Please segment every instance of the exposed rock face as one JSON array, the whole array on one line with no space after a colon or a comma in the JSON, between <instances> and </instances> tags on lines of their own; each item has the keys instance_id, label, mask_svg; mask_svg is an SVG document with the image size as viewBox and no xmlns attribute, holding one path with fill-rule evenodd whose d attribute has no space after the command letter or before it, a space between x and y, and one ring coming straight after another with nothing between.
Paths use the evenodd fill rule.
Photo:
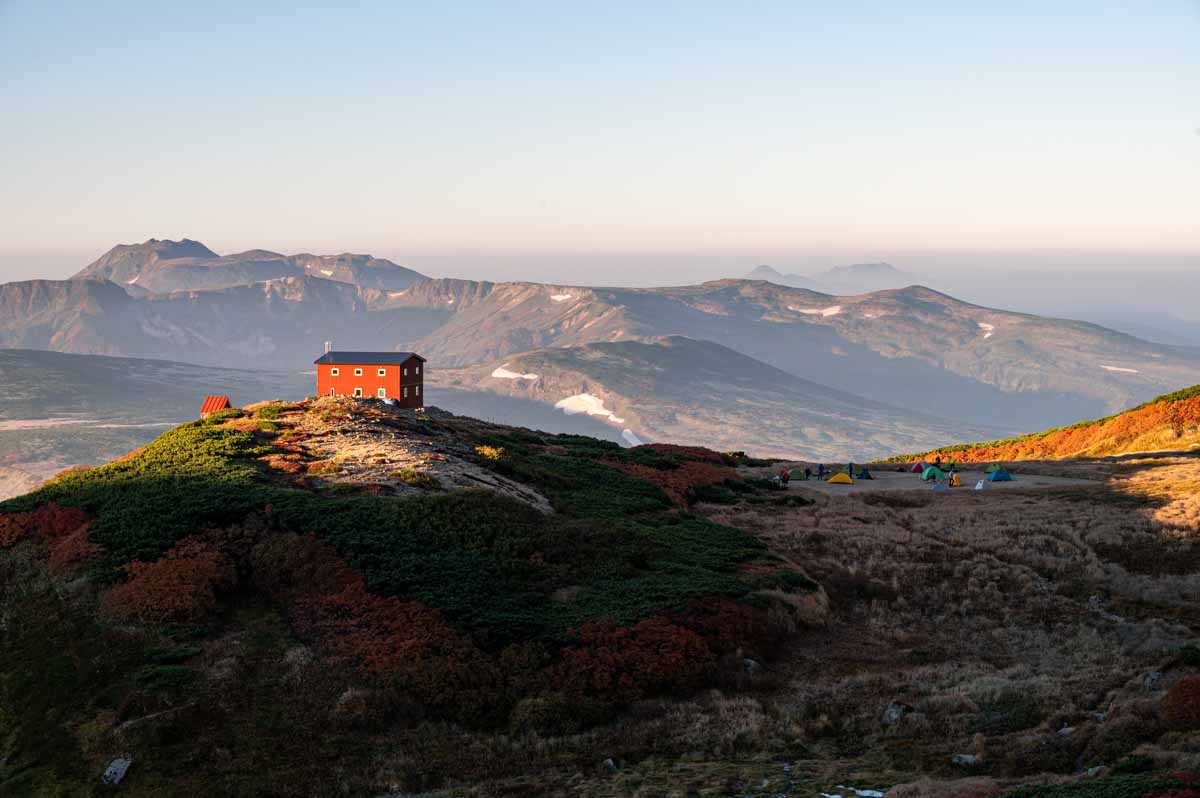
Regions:
<instances>
[{"instance_id":1,"label":"exposed rock face","mask_svg":"<svg viewBox=\"0 0 1200 798\"><path fill-rule=\"evenodd\" d=\"M442 432L432 432L420 423L421 416L439 413L435 409L415 411L392 408L382 404L365 410L358 400L342 397L322 397L314 402L300 425L305 437L303 448L318 451L331 466L320 474L319 479L334 484L372 485L396 493L420 494L427 489L413 474L425 475L443 489L485 488L522 501L544 512L552 511L548 500L530 487L506 478L476 464L474 451L460 439Z\"/></svg>"}]
</instances>

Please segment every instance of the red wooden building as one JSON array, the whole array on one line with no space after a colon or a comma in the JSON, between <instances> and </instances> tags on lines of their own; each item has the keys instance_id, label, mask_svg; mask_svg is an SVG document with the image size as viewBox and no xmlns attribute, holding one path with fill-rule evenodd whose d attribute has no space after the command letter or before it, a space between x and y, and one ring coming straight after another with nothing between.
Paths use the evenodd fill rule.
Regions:
<instances>
[{"instance_id":1,"label":"red wooden building","mask_svg":"<svg viewBox=\"0 0 1200 798\"><path fill-rule=\"evenodd\" d=\"M317 396L344 396L395 399L402 408L418 408L423 406L423 366L426 360L413 352L362 352L328 351L315 361L317 369Z\"/></svg>"}]
</instances>

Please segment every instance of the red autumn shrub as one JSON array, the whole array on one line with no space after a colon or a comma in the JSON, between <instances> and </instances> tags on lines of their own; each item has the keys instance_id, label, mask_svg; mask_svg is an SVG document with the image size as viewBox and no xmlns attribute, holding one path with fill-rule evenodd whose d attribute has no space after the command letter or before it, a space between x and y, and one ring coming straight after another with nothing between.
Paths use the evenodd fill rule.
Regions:
<instances>
[{"instance_id":1,"label":"red autumn shrub","mask_svg":"<svg viewBox=\"0 0 1200 798\"><path fill-rule=\"evenodd\" d=\"M64 507L52 502L42 505L32 513L32 530L44 538L49 539L55 539L72 533L89 523L90 519L87 513L79 508L71 507Z\"/></svg>"},{"instance_id":2,"label":"red autumn shrub","mask_svg":"<svg viewBox=\"0 0 1200 798\"><path fill-rule=\"evenodd\" d=\"M9 513L0 516L0 547L5 548L11 547L27 533L30 527L30 519L31 513Z\"/></svg>"},{"instance_id":3,"label":"red autumn shrub","mask_svg":"<svg viewBox=\"0 0 1200 798\"><path fill-rule=\"evenodd\" d=\"M616 702L628 701L646 695L698 686L715 660L713 653L696 633L661 617L653 617L630 627L621 627L610 621L591 622L584 625L574 633L578 646L565 652L558 664L551 669L551 687L575 697L595 697Z\"/></svg>"},{"instance_id":4,"label":"red autumn shrub","mask_svg":"<svg viewBox=\"0 0 1200 798\"><path fill-rule=\"evenodd\" d=\"M364 581L330 546L309 536L283 534L257 545L251 555L255 584L287 607L296 634L312 642L331 666L352 669L376 684L393 687L404 696L431 706L467 706L485 701L486 686L493 675L484 656L445 621L441 613L421 603L369 594Z\"/></svg>"},{"instance_id":5,"label":"red autumn shrub","mask_svg":"<svg viewBox=\"0 0 1200 798\"><path fill-rule=\"evenodd\" d=\"M89 541L89 525L84 525L53 543L49 554L49 567L58 576L69 576L77 574L81 569L98 561L104 556L104 547Z\"/></svg>"},{"instance_id":6,"label":"red autumn shrub","mask_svg":"<svg viewBox=\"0 0 1200 798\"><path fill-rule=\"evenodd\" d=\"M1164 721L1173 728L1181 730L1191 730L1200 729L1200 676L1188 676L1181 679L1171 687L1161 701L1160 710Z\"/></svg>"},{"instance_id":7,"label":"red autumn shrub","mask_svg":"<svg viewBox=\"0 0 1200 798\"><path fill-rule=\"evenodd\" d=\"M686 507L692 495L692 490L696 487L707 485L721 484L730 479L740 480L739 476L728 467L707 462L687 461L672 469L659 469L639 464L605 460L604 462L622 472L655 485L664 491L671 500L682 507Z\"/></svg>"},{"instance_id":8,"label":"red autumn shrub","mask_svg":"<svg viewBox=\"0 0 1200 798\"><path fill-rule=\"evenodd\" d=\"M722 655L748 651L765 655L771 647L767 632L769 627L767 610L740 604L720 598L713 597L695 601L684 610L671 616L672 622L697 634L714 654Z\"/></svg>"},{"instance_id":9,"label":"red autumn shrub","mask_svg":"<svg viewBox=\"0 0 1200 798\"><path fill-rule=\"evenodd\" d=\"M335 549L311 536L287 533L274 536L254 547L250 555L254 584L278 602L287 603L299 595L316 595L338 593L361 579L348 564L338 556Z\"/></svg>"},{"instance_id":10,"label":"red autumn shrub","mask_svg":"<svg viewBox=\"0 0 1200 798\"><path fill-rule=\"evenodd\" d=\"M30 512L12 513L0 515L0 547L8 548L28 534L36 534L46 539L54 539L75 531L88 523L90 519L86 512L78 508L64 507L55 503L47 503Z\"/></svg>"},{"instance_id":11,"label":"red autumn shrub","mask_svg":"<svg viewBox=\"0 0 1200 798\"><path fill-rule=\"evenodd\" d=\"M447 623L439 612L420 603L371 595L360 581L338 593L299 598L292 609L297 633L303 637L314 640L332 666L352 668L379 682L388 683L428 704L441 705L455 702L458 690L469 690L484 669L479 652Z\"/></svg>"},{"instance_id":12,"label":"red autumn shrub","mask_svg":"<svg viewBox=\"0 0 1200 798\"><path fill-rule=\"evenodd\" d=\"M675 454L688 459L700 461L723 466L724 460L720 453L704 447L659 443L652 443L639 447L666 454Z\"/></svg>"},{"instance_id":13,"label":"red autumn shrub","mask_svg":"<svg viewBox=\"0 0 1200 798\"><path fill-rule=\"evenodd\" d=\"M155 563L135 562L126 566L128 581L109 590L101 600L101 612L111 619L147 623L200 622L215 609L217 592L233 588L236 583L236 574L230 560L210 543L196 538L189 538L182 541Z\"/></svg>"}]
</instances>

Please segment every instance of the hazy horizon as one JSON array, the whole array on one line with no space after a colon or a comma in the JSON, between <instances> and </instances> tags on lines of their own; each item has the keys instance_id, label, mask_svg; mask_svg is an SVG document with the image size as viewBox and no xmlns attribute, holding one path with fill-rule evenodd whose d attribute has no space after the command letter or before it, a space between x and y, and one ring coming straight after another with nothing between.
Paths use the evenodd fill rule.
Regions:
<instances>
[{"instance_id":1,"label":"hazy horizon","mask_svg":"<svg viewBox=\"0 0 1200 798\"><path fill-rule=\"evenodd\" d=\"M419 253L461 272L453 253L493 254L487 266L506 276L533 275L533 253L605 253L618 270L622 253L688 253L798 269L772 253L842 253L828 263L901 258L904 252L1136 253L1138 258L1200 251L1200 113L1194 101L1200 76L1200 14L1189 0L1135 7L1113 0L970 9L948 2L765 3L744 14L719 4L566 10L549 3L510 8L475 3L452 10L368 2L353 9L247 7L235 3L166 8L139 2L70 8L12 0L0 4L0 70L18 78L0 85L1 130L0 247L5 252L99 253L114 242L187 234L228 252L227 242L296 250L324 241L422 266ZM695 259L688 269L716 269Z\"/></svg>"}]
</instances>

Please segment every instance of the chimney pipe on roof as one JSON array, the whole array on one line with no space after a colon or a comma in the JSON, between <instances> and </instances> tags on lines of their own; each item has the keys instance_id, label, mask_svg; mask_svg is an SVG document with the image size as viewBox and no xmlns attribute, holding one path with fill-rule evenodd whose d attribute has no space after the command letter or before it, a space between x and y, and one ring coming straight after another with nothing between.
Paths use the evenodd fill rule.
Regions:
<instances>
[{"instance_id":1,"label":"chimney pipe on roof","mask_svg":"<svg viewBox=\"0 0 1200 798\"><path fill-rule=\"evenodd\" d=\"M326 341L325 344L325 353L328 353L332 351L332 342L330 341Z\"/></svg>"}]
</instances>

